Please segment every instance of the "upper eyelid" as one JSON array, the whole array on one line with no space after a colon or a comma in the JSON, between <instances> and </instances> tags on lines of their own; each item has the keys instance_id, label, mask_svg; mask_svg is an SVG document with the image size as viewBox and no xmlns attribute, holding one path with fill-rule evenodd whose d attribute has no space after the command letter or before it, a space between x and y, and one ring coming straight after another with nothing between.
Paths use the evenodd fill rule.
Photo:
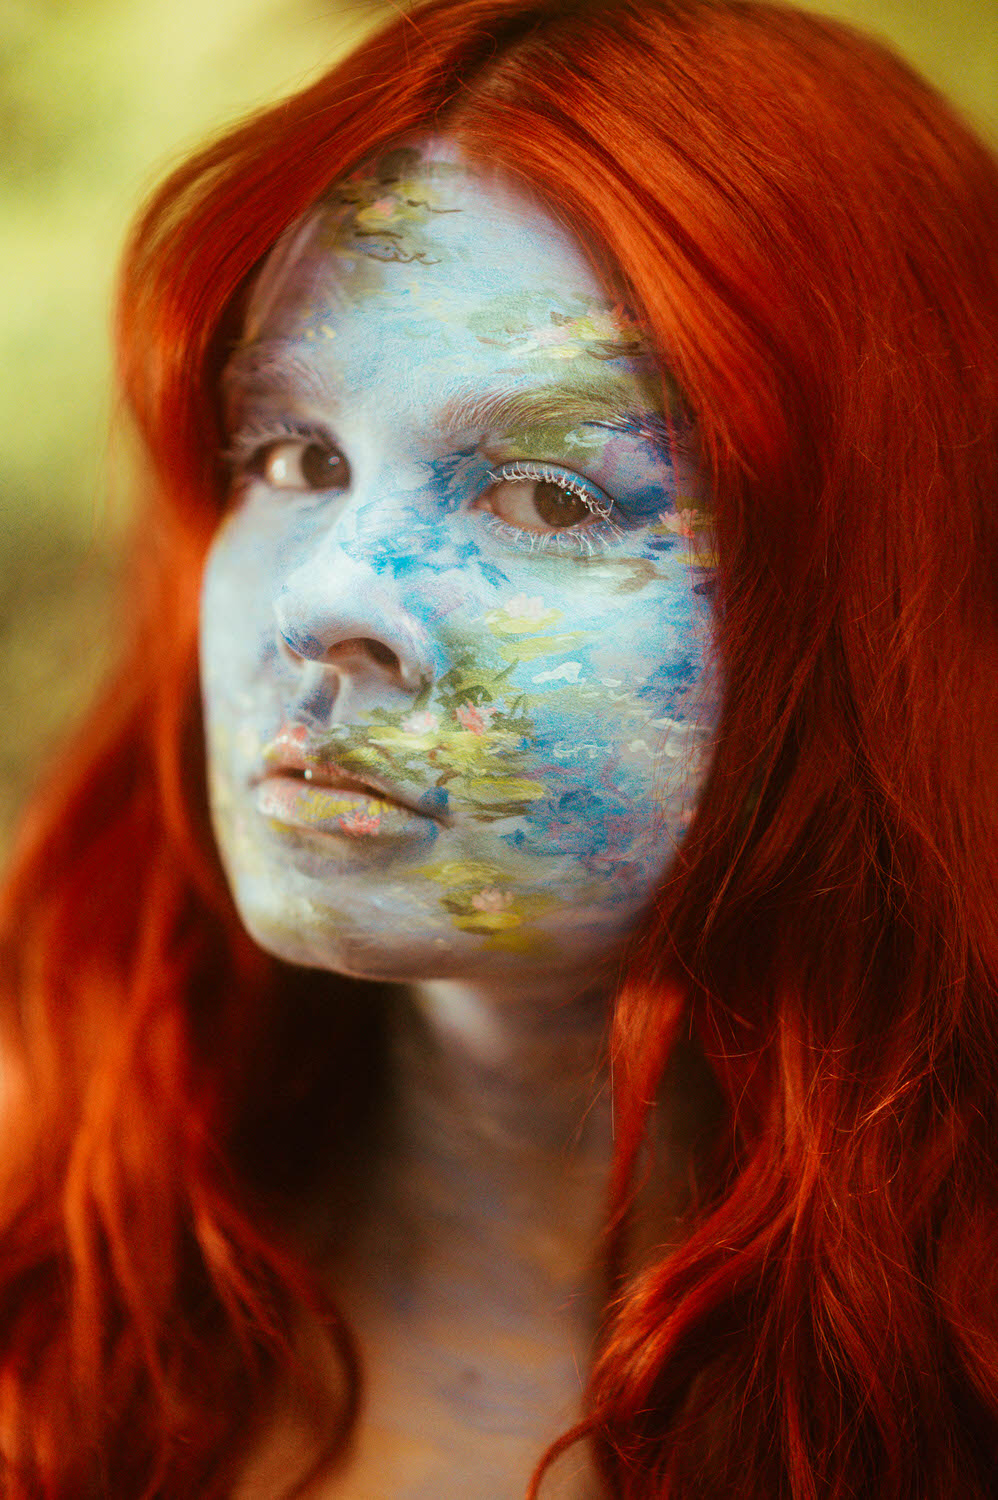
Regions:
<instances>
[{"instance_id":1,"label":"upper eyelid","mask_svg":"<svg viewBox=\"0 0 998 1500\"><path fill-rule=\"evenodd\" d=\"M318 442L333 448L340 446L328 429L319 423L290 421L279 419L270 420L265 419L252 419L235 424L221 453L222 460L234 466L245 463L265 447L285 441Z\"/></svg>"},{"instance_id":2,"label":"upper eyelid","mask_svg":"<svg viewBox=\"0 0 998 1500\"><path fill-rule=\"evenodd\" d=\"M488 477L492 482L527 480L564 482L565 488L575 493L588 504L594 513L608 518L614 507L614 500L602 490L580 475L557 464L534 460L512 460L489 470Z\"/></svg>"}]
</instances>

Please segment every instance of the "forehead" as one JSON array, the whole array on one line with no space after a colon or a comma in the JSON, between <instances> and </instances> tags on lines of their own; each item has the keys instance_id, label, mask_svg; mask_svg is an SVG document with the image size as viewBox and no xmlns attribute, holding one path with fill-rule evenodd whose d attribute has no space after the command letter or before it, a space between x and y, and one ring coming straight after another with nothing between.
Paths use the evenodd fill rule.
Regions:
<instances>
[{"instance_id":1,"label":"forehead","mask_svg":"<svg viewBox=\"0 0 998 1500\"><path fill-rule=\"evenodd\" d=\"M293 345L296 357L336 384L337 370L349 381L386 381L404 366L448 385L459 370L466 379L502 372L520 379L610 391L622 383L647 385L653 405L657 378L638 322L598 278L577 237L525 186L506 174L466 161L451 141L428 137L397 146L354 170L279 241L260 274L249 305L242 347L230 372L244 378L266 365L269 357Z\"/></svg>"}]
</instances>

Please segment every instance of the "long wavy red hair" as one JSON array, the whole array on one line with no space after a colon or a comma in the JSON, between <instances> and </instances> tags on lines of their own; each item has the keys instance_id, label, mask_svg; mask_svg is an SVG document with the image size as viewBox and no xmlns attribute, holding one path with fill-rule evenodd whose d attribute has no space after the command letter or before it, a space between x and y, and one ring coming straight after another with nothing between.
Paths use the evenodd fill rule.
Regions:
<instances>
[{"instance_id":1,"label":"long wavy red hair","mask_svg":"<svg viewBox=\"0 0 998 1500\"><path fill-rule=\"evenodd\" d=\"M175 172L141 217L125 259L119 317L121 383L147 457L120 669L28 812L2 903L3 1150L0 1159L0 1463L6 1500L225 1496L279 1389L296 1383L333 1458L354 1422L360 1377L348 1323L326 1306L273 1203L296 1137L315 1139L322 1098L328 1151L371 1103L353 1058L378 1052L344 979L341 1007L315 1006L315 980L256 951L236 920L207 832L195 655L199 570L225 497L216 385L250 276L284 227L363 154L411 129L435 126L532 183L625 283L697 418L716 497L718 630L727 698L713 771L691 830L632 952L613 1023L618 1148L608 1220L612 1277L582 1423L611 1496L909 1500L993 1495L998 1422L998 174L994 160L940 98L886 50L827 20L739 0L427 0L302 93L250 119ZM679 1246L628 1276L628 1211L650 1104L677 1041L693 1030L721 1087L725 1119L693 1189ZM312 1318L338 1347L343 1379L334 1397L313 1388L300 1330Z\"/></svg>"}]
</instances>

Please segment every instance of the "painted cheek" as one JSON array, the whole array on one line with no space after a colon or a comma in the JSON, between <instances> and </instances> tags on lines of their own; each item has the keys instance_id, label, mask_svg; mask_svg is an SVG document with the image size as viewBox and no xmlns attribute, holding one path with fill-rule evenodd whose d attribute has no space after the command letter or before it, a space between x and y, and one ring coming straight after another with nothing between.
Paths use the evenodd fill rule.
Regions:
<instances>
[{"instance_id":1,"label":"painted cheek","mask_svg":"<svg viewBox=\"0 0 998 1500\"><path fill-rule=\"evenodd\" d=\"M620 762L620 748L628 726L613 707L594 654L604 636L606 617L600 614L571 617L556 598L518 594L487 614L484 622L492 637L491 649L504 668L504 693L517 696L530 720L529 756L537 762L542 779L558 802L589 779L579 766L578 746L588 744L592 755L598 755L603 770ZM632 677L629 654L616 652L611 667Z\"/></svg>"},{"instance_id":2,"label":"painted cheek","mask_svg":"<svg viewBox=\"0 0 998 1500\"><path fill-rule=\"evenodd\" d=\"M212 548L205 574L203 589L202 621L207 669L229 666L246 659L262 621L266 617L274 573L274 552L253 526L247 526L244 517L238 517L220 536Z\"/></svg>"},{"instance_id":3,"label":"painted cheek","mask_svg":"<svg viewBox=\"0 0 998 1500\"><path fill-rule=\"evenodd\" d=\"M562 856L579 860L593 873L612 871L632 856L643 835L649 787L642 766L625 767L623 741L608 731L605 714L601 723L588 702L573 705L563 696L557 707L535 710L534 719L537 735L533 749L537 759L534 777L546 789L544 798L534 803L508 841L523 852L539 856Z\"/></svg>"},{"instance_id":4,"label":"painted cheek","mask_svg":"<svg viewBox=\"0 0 998 1500\"><path fill-rule=\"evenodd\" d=\"M620 884L619 896L639 890L646 883L649 867L660 862L662 849L659 821L667 805L678 818L681 809L676 801L694 741L693 731L669 720L678 663L662 662L648 670L643 683L648 695L636 690L638 662L618 652L613 665L630 683L615 678L616 686L586 678L593 664L588 653L582 651L579 685L554 689L526 700L534 731L531 751L536 763L533 775L545 786L546 798L533 806L512 841L525 854L576 858L591 875L612 875Z\"/></svg>"}]
</instances>

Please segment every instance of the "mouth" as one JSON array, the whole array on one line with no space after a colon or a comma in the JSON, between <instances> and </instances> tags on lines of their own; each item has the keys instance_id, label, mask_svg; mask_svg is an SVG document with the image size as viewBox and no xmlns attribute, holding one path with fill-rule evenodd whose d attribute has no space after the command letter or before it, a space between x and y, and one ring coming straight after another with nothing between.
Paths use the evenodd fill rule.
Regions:
<instances>
[{"instance_id":1,"label":"mouth","mask_svg":"<svg viewBox=\"0 0 998 1500\"><path fill-rule=\"evenodd\" d=\"M328 796L339 793L347 802L368 803L386 812L395 811L443 824L449 821L436 809L421 804L420 800L389 781L378 776L360 776L339 766L325 757L321 758L309 744L305 726L285 724L263 751L263 772L253 779L255 787L284 785L289 792L296 788L303 794L310 791Z\"/></svg>"}]
</instances>

